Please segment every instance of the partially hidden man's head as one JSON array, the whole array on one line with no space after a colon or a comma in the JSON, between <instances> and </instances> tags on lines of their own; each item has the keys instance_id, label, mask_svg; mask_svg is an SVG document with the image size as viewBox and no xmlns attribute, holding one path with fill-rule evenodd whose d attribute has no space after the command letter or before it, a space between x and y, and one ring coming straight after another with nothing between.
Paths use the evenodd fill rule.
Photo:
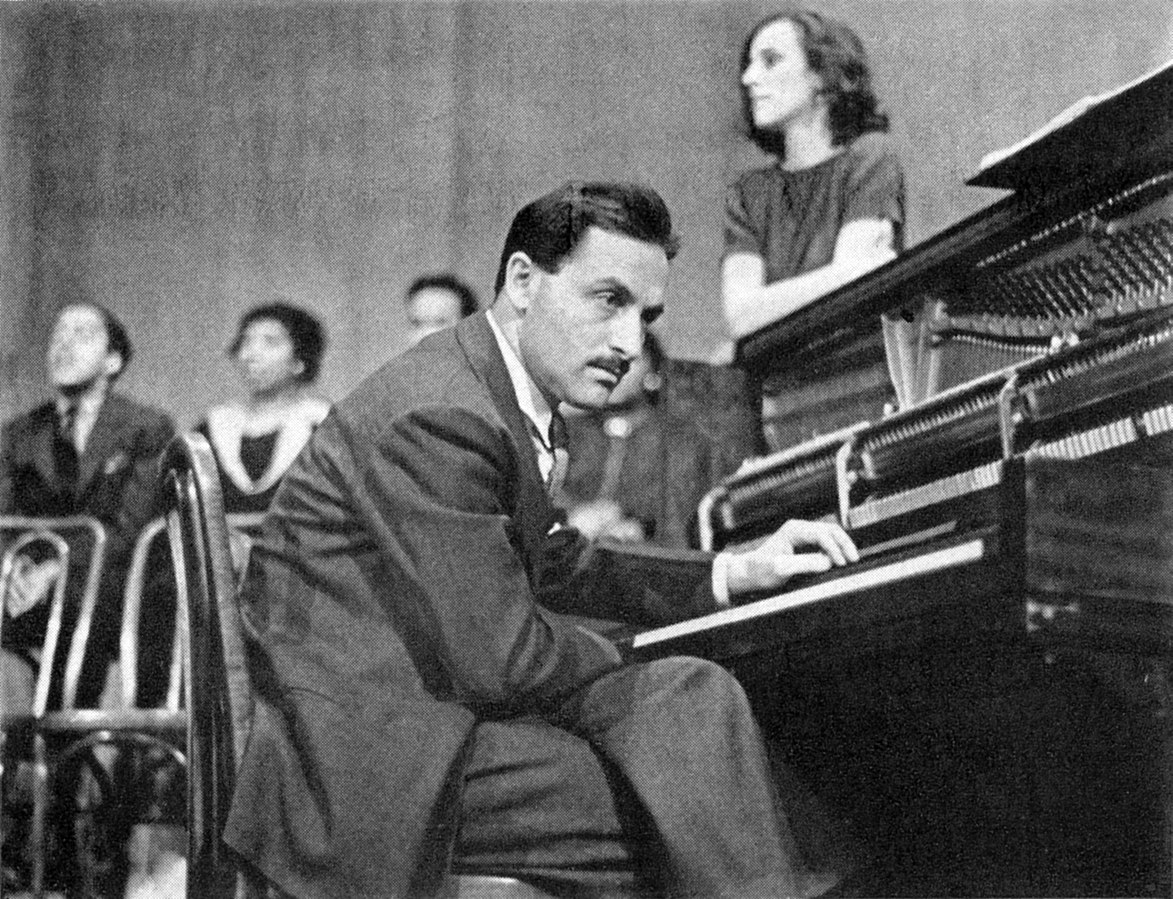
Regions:
<instances>
[{"instance_id":1,"label":"partially hidden man's head","mask_svg":"<svg viewBox=\"0 0 1173 899\"><path fill-rule=\"evenodd\" d=\"M448 273L441 273L421 276L410 285L406 294L405 303L409 327L409 344L414 345L427 335L455 324L478 310L479 305L475 292L456 276Z\"/></svg>"},{"instance_id":2,"label":"partially hidden man's head","mask_svg":"<svg viewBox=\"0 0 1173 899\"><path fill-rule=\"evenodd\" d=\"M84 390L100 381L111 383L119 377L132 358L133 348L125 327L113 312L97 302L84 300L66 304L58 312L50 338L47 354L47 365L50 383L56 389L69 392Z\"/></svg>"},{"instance_id":3,"label":"partially hidden man's head","mask_svg":"<svg viewBox=\"0 0 1173 899\"><path fill-rule=\"evenodd\" d=\"M651 188L636 184L571 182L525 206L513 219L501 257L495 287L497 302L506 320L516 322L516 347L531 378L550 403L565 402L584 408L601 408L644 345L647 328L662 312L669 264L679 247L664 200Z\"/></svg>"}]
</instances>

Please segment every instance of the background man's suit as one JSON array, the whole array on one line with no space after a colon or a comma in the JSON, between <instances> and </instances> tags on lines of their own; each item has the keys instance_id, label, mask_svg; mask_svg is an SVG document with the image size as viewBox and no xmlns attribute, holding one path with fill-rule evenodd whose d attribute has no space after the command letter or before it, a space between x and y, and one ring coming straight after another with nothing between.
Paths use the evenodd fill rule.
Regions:
<instances>
[{"instance_id":1,"label":"background man's suit","mask_svg":"<svg viewBox=\"0 0 1173 899\"><path fill-rule=\"evenodd\" d=\"M101 690L106 665L116 651L126 570L137 534L157 511L157 460L175 431L166 414L111 391L103 402L78 463L76 485L64 484L55 464L54 439L57 412L52 402L44 404L4 425L0 453L0 513L30 516L90 515L101 521L108 531L106 566L82 680L81 705L93 704ZM27 641L39 644L45 618L35 610L5 624L5 643Z\"/></svg>"},{"instance_id":2,"label":"background man's suit","mask_svg":"<svg viewBox=\"0 0 1173 899\"><path fill-rule=\"evenodd\" d=\"M489 323L482 312L390 362L335 407L286 476L253 554L244 595L244 620L259 703L225 838L285 891L300 896L416 896L431 891L460 839L460 804L469 762L488 745L476 731L554 727L606 759L641 798L680 890L719 896L727 867L749 869L765 895L793 892L792 852L786 825L774 812L765 761L745 697L724 671L697 659L621 667L613 647L557 613L579 613L656 623L711 611L710 557L690 552L588 550L572 531L550 529L553 515L523 414Z\"/></svg>"}]
</instances>

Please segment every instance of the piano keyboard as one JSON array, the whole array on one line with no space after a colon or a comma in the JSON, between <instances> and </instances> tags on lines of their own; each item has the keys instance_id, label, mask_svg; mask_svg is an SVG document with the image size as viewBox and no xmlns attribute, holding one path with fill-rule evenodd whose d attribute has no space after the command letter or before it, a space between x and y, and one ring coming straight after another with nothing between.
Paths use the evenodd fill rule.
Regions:
<instances>
[{"instance_id":1,"label":"piano keyboard","mask_svg":"<svg viewBox=\"0 0 1173 899\"><path fill-rule=\"evenodd\" d=\"M670 643L701 633L711 634L831 599L872 591L891 584L906 583L917 578L975 563L989 554L990 550L984 538L974 538L959 544L853 572L847 569L839 577L832 577L836 572L827 573L830 579L775 596L637 634L631 643L633 651L650 651L660 644Z\"/></svg>"}]
</instances>

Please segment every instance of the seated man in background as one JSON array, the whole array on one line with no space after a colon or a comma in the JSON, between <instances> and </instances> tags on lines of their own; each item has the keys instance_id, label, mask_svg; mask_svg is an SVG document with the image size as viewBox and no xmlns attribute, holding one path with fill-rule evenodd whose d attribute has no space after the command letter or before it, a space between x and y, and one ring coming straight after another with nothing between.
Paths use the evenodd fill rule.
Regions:
<instances>
[{"instance_id":1,"label":"seated man in background","mask_svg":"<svg viewBox=\"0 0 1173 899\"><path fill-rule=\"evenodd\" d=\"M567 510L567 523L589 537L626 541L648 541L664 547L697 547L696 513L704 493L731 472L721 469L722 455L708 434L693 421L672 410L662 401L665 355L656 334L649 332L642 352L633 361L602 410L566 410L571 453L566 481L556 503Z\"/></svg>"},{"instance_id":2,"label":"seated man in background","mask_svg":"<svg viewBox=\"0 0 1173 899\"><path fill-rule=\"evenodd\" d=\"M405 300L409 329L409 345L413 346L427 335L446 327L450 327L478 310L479 304L474 291L457 277L446 272L418 277L408 289Z\"/></svg>"},{"instance_id":3,"label":"seated man in background","mask_svg":"<svg viewBox=\"0 0 1173 899\"><path fill-rule=\"evenodd\" d=\"M107 528L107 552L77 697L78 707L97 707L117 653L125 580L137 533L160 510L157 501L157 459L175 431L168 416L111 390L131 359L133 350L125 328L112 312L97 303L82 301L67 304L57 313L46 358L53 399L4 424L0 442L0 514L36 517L93 516ZM3 708L7 711L32 710L34 682L48 618L48 599L57 578L65 574L57 560L22 557L5 604L0 669ZM28 801L22 763L5 789L5 886L15 887L24 875L19 873ZM76 623L90 549L73 546L69 566L65 614L49 701L51 709L61 703L61 661ZM171 633L153 634L149 630L141 634L140 680L159 679L171 650ZM50 863L49 877L72 877L70 815L60 815L51 822L62 830L52 842L67 853ZM104 895L119 893L117 865L101 883ZM122 845L122 833L111 832L112 845ZM168 590L169 608L174 609L173 590ZM154 610L146 609L148 620L155 620ZM170 578L170 567L158 576ZM161 685L147 684L157 694Z\"/></svg>"},{"instance_id":4,"label":"seated man in background","mask_svg":"<svg viewBox=\"0 0 1173 899\"><path fill-rule=\"evenodd\" d=\"M764 745L741 686L722 667L693 657L626 663L616 645L574 622L569 614L621 618L647 626L713 611L741 591L774 590L798 572L822 571L857 558L849 537L833 523L790 522L752 549L716 555L592 543L557 523L549 493L566 471L565 426L557 412L560 403L600 410L645 344L646 328L663 311L669 263L677 245L666 206L654 190L634 185L577 183L539 198L516 214L500 258L494 305L393 359L337 404L285 476L252 553L241 601L257 705L224 839L280 890L294 896L414 897L438 894L448 868L531 879L579 895L653 894L738 899L816 895L835 879L808 873L775 790Z\"/></svg>"},{"instance_id":5,"label":"seated man in background","mask_svg":"<svg viewBox=\"0 0 1173 899\"><path fill-rule=\"evenodd\" d=\"M0 442L0 514L47 517L89 515L106 526L108 540L104 571L77 699L80 707L96 707L116 652L127 566L139 531L158 511L156 462L175 430L165 413L142 405L111 389L132 358L132 344L123 325L110 310L94 302L80 301L66 304L57 315L47 354L48 379L54 395L51 400L5 424ZM43 639L50 588L60 572L56 562L24 560L7 601L2 656L5 709L30 708L36 651ZM85 577L79 570L71 573L63 640L68 640Z\"/></svg>"}]
</instances>

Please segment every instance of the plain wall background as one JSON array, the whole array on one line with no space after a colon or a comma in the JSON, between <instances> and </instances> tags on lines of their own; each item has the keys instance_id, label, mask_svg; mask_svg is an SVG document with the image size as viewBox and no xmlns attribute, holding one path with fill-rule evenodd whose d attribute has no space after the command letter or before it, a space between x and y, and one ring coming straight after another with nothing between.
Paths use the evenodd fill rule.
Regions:
<instances>
[{"instance_id":1,"label":"plain wall background","mask_svg":"<svg viewBox=\"0 0 1173 899\"><path fill-rule=\"evenodd\" d=\"M717 298L724 184L759 158L740 134L737 56L748 27L779 4L714 0L549 0L545 2L157 3L0 5L0 407L6 417L44 396L44 344L56 307L73 296L98 298L124 317L139 351L121 386L191 425L209 404L233 394L237 380L223 353L242 311L279 294L322 315L332 338L319 389L336 398L404 346L403 290L420 273L452 268L488 301L500 246L511 215L521 204L572 176L645 179L665 194L683 239L661 332L672 355L706 359L722 340ZM827 0L814 8L853 24L869 49L878 93L893 122L892 137L905 162L909 189L909 240L917 243L1001 196L963 185L986 152L1021 139L1077 98L1116 87L1173 57L1173 14L1166 0Z\"/></svg>"}]
</instances>

